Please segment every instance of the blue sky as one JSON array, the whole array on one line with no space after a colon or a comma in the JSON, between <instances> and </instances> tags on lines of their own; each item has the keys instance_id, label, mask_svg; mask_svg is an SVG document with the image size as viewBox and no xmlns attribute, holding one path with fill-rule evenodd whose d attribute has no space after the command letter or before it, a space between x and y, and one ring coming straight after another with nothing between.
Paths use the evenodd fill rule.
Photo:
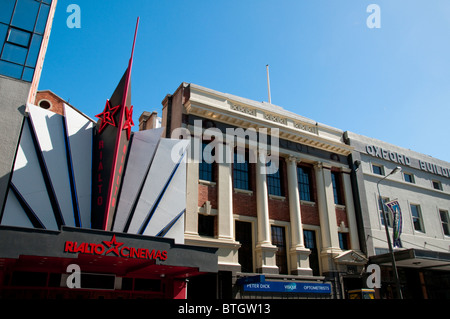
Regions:
<instances>
[{"instance_id":1,"label":"blue sky","mask_svg":"<svg viewBox=\"0 0 450 319\"><path fill-rule=\"evenodd\" d=\"M450 162L450 149L446 141L450 136L450 2L446 0L421 1L409 0L193 0L189 1L175 0L59 0L39 88L51 90L91 117L101 112L126 68L130 54L136 19L141 17L135 51L132 78L132 100L134 107L134 121L137 129L138 118L143 111L156 111L161 115L161 101L184 81L258 101L267 101L266 64L270 65L272 103L313 120L335 127L382 140ZM372 2L380 7L381 28L367 28L366 20L370 14L365 10ZM71 3L78 4L81 10L81 28L68 28L66 21L71 13L66 11Z\"/></svg>"}]
</instances>

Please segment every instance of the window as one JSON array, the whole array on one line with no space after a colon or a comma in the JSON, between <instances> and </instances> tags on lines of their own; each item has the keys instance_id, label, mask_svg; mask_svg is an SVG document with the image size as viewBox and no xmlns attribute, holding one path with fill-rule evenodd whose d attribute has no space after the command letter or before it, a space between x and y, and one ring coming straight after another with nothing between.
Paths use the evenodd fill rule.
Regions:
<instances>
[{"instance_id":1,"label":"window","mask_svg":"<svg viewBox=\"0 0 450 319\"><path fill-rule=\"evenodd\" d=\"M51 0L2 0L0 3L0 74L30 82L32 80L46 25L50 8Z\"/></svg>"},{"instance_id":2,"label":"window","mask_svg":"<svg viewBox=\"0 0 450 319\"><path fill-rule=\"evenodd\" d=\"M344 250L348 250L349 248L349 238L348 233L344 233L340 232L338 233L339 237L339 244L341 249Z\"/></svg>"},{"instance_id":3,"label":"window","mask_svg":"<svg viewBox=\"0 0 450 319\"><path fill-rule=\"evenodd\" d=\"M378 198L378 206L381 222L381 223L383 226L385 225L384 220L383 207L387 217L388 223L388 227L392 227L393 225L393 223L392 216L391 216L389 208L384 204L390 201L390 199L386 197L383 197L382 200L379 196ZM383 205L382 203L383 201Z\"/></svg>"},{"instance_id":4,"label":"window","mask_svg":"<svg viewBox=\"0 0 450 319\"><path fill-rule=\"evenodd\" d=\"M275 173L269 174L266 175L267 178L268 194L272 195L283 196L284 196L283 187L282 189L281 170L281 163L280 161L278 168L278 169ZM272 162L270 162L266 165L268 166L272 165Z\"/></svg>"},{"instance_id":5,"label":"window","mask_svg":"<svg viewBox=\"0 0 450 319\"><path fill-rule=\"evenodd\" d=\"M244 154L238 154L236 151L234 154L233 175L233 179L234 187L238 189L250 190L249 175L250 177L250 168L248 160Z\"/></svg>"},{"instance_id":6,"label":"window","mask_svg":"<svg viewBox=\"0 0 450 319\"><path fill-rule=\"evenodd\" d=\"M411 211L414 227L414 229L418 231L424 232L423 221L422 222L421 210L419 205L412 204L410 205Z\"/></svg>"},{"instance_id":7,"label":"window","mask_svg":"<svg viewBox=\"0 0 450 319\"><path fill-rule=\"evenodd\" d=\"M413 174L408 173L404 173L403 176L404 176L404 180L409 183L415 183Z\"/></svg>"},{"instance_id":8,"label":"window","mask_svg":"<svg viewBox=\"0 0 450 319\"><path fill-rule=\"evenodd\" d=\"M288 273L287 262L287 252L285 236L285 229L284 227L276 226L271 226L272 238L272 244L276 246L277 246L278 249L276 255L276 265L278 266L279 270L279 274L286 274Z\"/></svg>"},{"instance_id":9,"label":"window","mask_svg":"<svg viewBox=\"0 0 450 319\"><path fill-rule=\"evenodd\" d=\"M236 239L241 245L238 251L238 261L241 266L241 272L252 273L253 271L253 252L252 229L252 224L248 222L236 221L235 224L235 234Z\"/></svg>"},{"instance_id":10,"label":"window","mask_svg":"<svg viewBox=\"0 0 450 319\"><path fill-rule=\"evenodd\" d=\"M38 104L41 108L48 109L51 107L51 103L47 100L40 100Z\"/></svg>"},{"instance_id":11,"label":"window","mask_svg":"<svg viewBox=\"0 0 450 319\"><path fill-rule=\"evenodd\" d=\"M372 164L372 170L374 174L380 175L384 175L384 170L382 166L374 164Z\"/></svg>"},{"instance_id":12,"label":"window","mask_svg":"<svg viewBox=\"0 0 450 319\"><path fill-rule=\"evenodd\" d=\"M450 236L450 221L448 213L448 211L443 210L439 210L443 231L446 236Z\"/></svg>"},{"instance_id":13,"label":"window","mask_svg":"<svg viewBox=\"0 0 450 319\"><path fill-rule=\"evenodd\" d=\"M341 186L340 177L339 173L335 172L331 172L331 176L333 188L334 199L334 203L339 205L343 205L344 203L343 199L342 198Z\"/></svg>"},{"instance_id":14,"label":"window","mask_svg":"<svg viewBox=\"0 0 450 319\"><path fill-rule=\"evenodd\" d=\"M209 158L205 158L205 154L204 150L208 144L206 143L202 143L202 162L199 163L199 179L202 180L213 182L215 181L214 176L214 163L210 161L212 160Z\"/></svg>"},{"instance_id":15,"label":"window","mask_svg":"<svg viewBox=\"0 0 450 319\"><path fill-rule=\"evenodd\" d=\"M433 179L432 184L434 189L438 190L442 190L442 185L440 181L434 180Z\"/></svg>"},{"instance_id":16,"label":"window","mask_svg":"<svg viewBox=\"0 0 450 319\"><path fill-rule=\"evenodd\" d=\"M311 252L309 256L309 261L310 267L313 271L313 275L316 276L320 275L319 261L318 254L318 250L316 242L316 236L315 231L311 230L303 230L304 242L305 247L311 250Z\"/></svg>"},{"instance_id":17,"label":"window","mask_svg":"<svg viewBox=\"0 0 450 319\"><path fill-rule=\"evenodd\" d=\"M311 171L309 168L303 167L297 167L298 186L300 199L306 201L310 201L310 202L314 201L312 194L313 194L312 187Z\"/></svg>"},{"instance_id":18,"label":"window","mask_svg":"<svg viewBox=\"0 0 450 319\"><path fill-rule=\"evenodd\" d=\"M215 216L208 215L198 214L198 234L204 236L214 237L215 217Z\"/></svg>"}]
</instances>

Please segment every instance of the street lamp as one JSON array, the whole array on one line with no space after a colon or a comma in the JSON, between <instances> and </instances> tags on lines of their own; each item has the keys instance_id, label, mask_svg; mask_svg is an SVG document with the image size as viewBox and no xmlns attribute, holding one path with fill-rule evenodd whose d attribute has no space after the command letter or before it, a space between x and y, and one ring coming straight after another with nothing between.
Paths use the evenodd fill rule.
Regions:
<instances>
[{"instance_id":1,"label":"street lamp","mask_svg":"<svg viewBox=\"0 0 450 319\"><path fill-rule=\"evenodd\" d=\"M394 174L402 170L401 166L397 166L397 167L384 177L377 182L377 186L379 198L381 203L383 216L386 235L389 249L389 251L391 258L394 276L396 286L397 294L399 297L399 299L403 299L402 293L401 289L397 270L392 244L390 238L388 227L388 223L387 214L384 207L385 206L382 199L379 187L379 184L389 176Z\"/></svg>"}]
</instances>

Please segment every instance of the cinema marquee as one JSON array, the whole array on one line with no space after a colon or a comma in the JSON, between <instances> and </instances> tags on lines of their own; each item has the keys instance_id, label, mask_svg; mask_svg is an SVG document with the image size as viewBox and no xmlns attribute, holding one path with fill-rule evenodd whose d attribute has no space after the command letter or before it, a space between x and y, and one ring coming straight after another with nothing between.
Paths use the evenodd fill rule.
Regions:
<instances>
[{"instance_id":1,"label":"cinema marquee","mask_svg":"<svg viewBox=\"0 0 450 319\"><path fill-rule=\"evenodd\" d=\"M145 248L139 248L124 246L123 247L124 243L120 243L116 241L116 237L114 234L110 241L104 241L101 243L91 243L85 242L79 243L72 241L66 241L64 247L64 252L69 253L81 253L93 255L105 255L111 254L119 257L126 258L136 258L154 260L159 259L157 260L165 261L167 258L167 250L162 250L164 251L152 249L152 250Z\"/></svg>"}]
</instances>

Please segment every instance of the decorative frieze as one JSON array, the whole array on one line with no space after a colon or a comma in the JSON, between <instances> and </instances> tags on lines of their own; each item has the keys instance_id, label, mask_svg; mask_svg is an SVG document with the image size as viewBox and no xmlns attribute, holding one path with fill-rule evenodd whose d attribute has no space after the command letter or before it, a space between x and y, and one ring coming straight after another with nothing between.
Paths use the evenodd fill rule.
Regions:
<instances>
[{"instance_id":1,"label":"decorative frieze","mask_svg":"<svg viewBox=\"0 0 450 319\"><path fill-rule=\"evenodd\" d=\"M285 118L280 117L280 116L269 113L264 113L264 118L267 120L274 121L272 122L279 123L285 125L287 125L287 119Z\"/></svg>"},{"instance_id":2,"label":"decorative frieze","mask_svg":"<svg viewBox=\"0 0 450 319\"><path fill-rule=\"evenodd\" d=\"M252 116L256 116L256 109L249 108L238 104L231 103L230 106L231 109L234 110L241 112L245 114L252 115Z\"/></svg>"},{"instance_id":3,"label":"decorative frieze","mask_svg":"<svg viewBox=\"0 0 450 319\"><path fill-rule=\"evenodd\" d=\"M298 122L294 122L294 127L301 130L315 134L318 134L318 131L316 126L311 126Z\"/></svg>"}]
</instances>

